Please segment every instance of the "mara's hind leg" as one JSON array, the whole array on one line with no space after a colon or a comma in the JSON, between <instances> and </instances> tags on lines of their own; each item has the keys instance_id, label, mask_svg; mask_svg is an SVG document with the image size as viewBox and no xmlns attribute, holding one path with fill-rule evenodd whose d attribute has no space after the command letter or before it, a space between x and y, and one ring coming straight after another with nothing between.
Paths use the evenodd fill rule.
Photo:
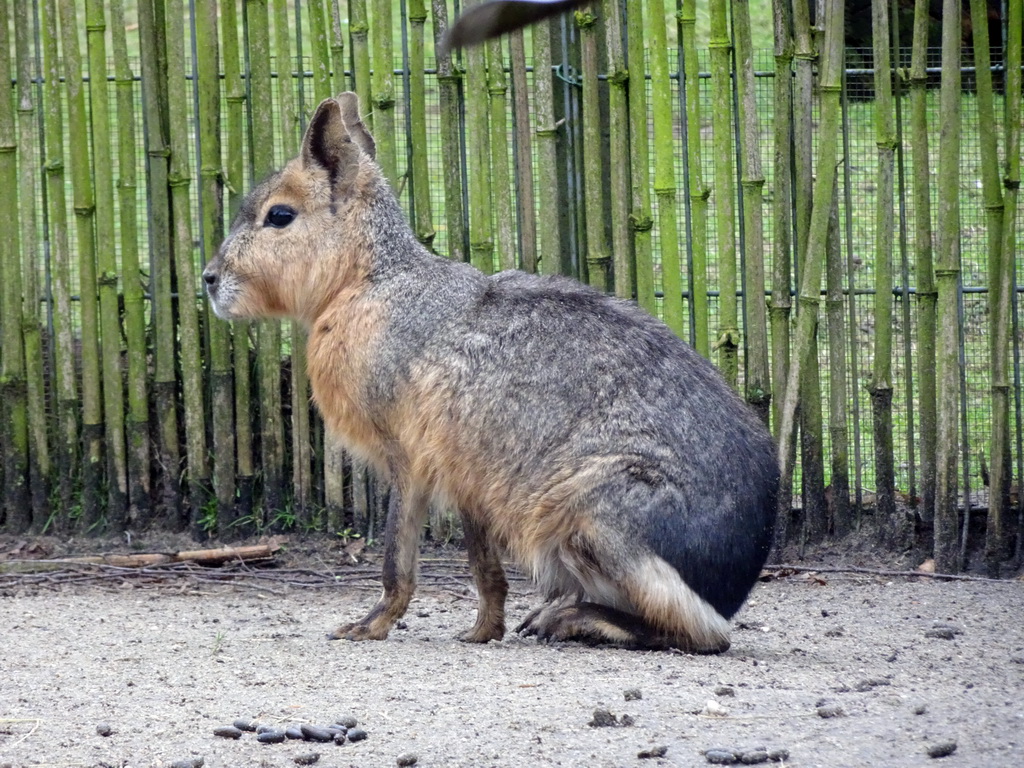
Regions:
<instances>
[{"instance_id":1,"label":"mara's hind leg","mask_svg":"<svg viewBox=\"0 0 1024 768\"><path fill-rule=\"evenodd\" d=\"M508 585L498 553L485 528L469 513L462 513L462 519L470 567L479 595L477 618L473 627L460 635L459 639L465 642L485 643L491 640L501 640L505 632L504 611Z\"/></svg>"},{"instance_id":2,"label":"mara's hind leg","mask_svg":"<svg viewBox=\"0 0 1024 768\"><path fill-rule=\"evenodd\" d=\"M383 571L382 577L384 592L377 604L359 621L341 626L328 636L332 639L363 640L381 640L386 638L396 621L404 615L415 589L419 532L427 511L428 501L426 494L416 491L400 493L397 483L391 490L386 526Z\"/></svg>"},{"instance_id":3,"label":"mara's hind leg","mask_svg":"<svg viewBox=\"0 0 1024 768\"><path fill-rule=\"evenodd\" d=\"M558 565L548 570L570 572L579 586L579 597L566 589L561 590L562 600L554 600L529 616L520 627L521 632L550 640L578 640L590 643L607 643L636 648L677 648L688 652L719 653L729 649L728 622L687 584L673 567L645 547L613 530L591 523L552 549L551 556L558 559Z\"/></svg>"}]
</instances>

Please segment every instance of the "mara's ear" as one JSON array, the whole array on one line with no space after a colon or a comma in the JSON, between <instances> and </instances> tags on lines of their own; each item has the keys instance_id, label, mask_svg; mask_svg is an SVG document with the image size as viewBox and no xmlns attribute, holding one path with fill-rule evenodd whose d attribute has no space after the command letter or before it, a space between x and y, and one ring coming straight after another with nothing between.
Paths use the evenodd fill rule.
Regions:
<instances>
[{"instance_id":1,"label":"mara's ear","mask_svg":"<svg viewBox=\"0 0 1024 768\"><path fill-rule=\"evenodd\" d=\"M352 92L343 92L335 99L340 104L342 121L352 139L371 159L375 159L375 142L360 117L358 95Z\"/></svg>"},{"instance_id":2,"label":"mara's ear","mask_svg":"<svg viewBox=\"0 0 1024 768\"><path fill-rule=\"evenodd\" d=\"M301 157L305 166L316 165L328 171L333 187L347 187L353 181L358 170L360 150L353 140L342 119L342 108L338 101L326 98L318 107L307 128L303 142Z\"/></svg>"}]
</instances>

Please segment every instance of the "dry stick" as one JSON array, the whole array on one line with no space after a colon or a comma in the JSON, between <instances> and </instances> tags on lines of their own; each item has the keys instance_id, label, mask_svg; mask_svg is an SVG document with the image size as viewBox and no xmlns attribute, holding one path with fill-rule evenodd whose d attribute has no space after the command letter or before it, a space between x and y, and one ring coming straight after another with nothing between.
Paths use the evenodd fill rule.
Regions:
<instances>
[{"instance_id":1,"label":"dry stick","mask_svg":"<svg viewBox=\"0 0 1024 768\"><path fill-rule=\"evenodd\" d=\"M32 531L42 531L48 516L48 497L52 471L48 441L44 375L44 355L42 349L42 325L40 317L39 266L36 259L23 260L22 307L21 330L25 353L25 367L29 441L29 460ZM34 35L30 15L32 11L29 3L14 3L14 26L16 57L18 114L18 148L22 169L37 161L38 123L34 97L34 81L37 76L33 46ZM38 254L37 205L19 205L20 247L25 254ZM23 200L36 200L36 174L22 172L18 177L18 199Z\"/></svg>"},{"instance_id":2,"label":"dry stick","mask_svg":"<svg viewBox=\"0 0 1024 768\"><path fill-rule=\"evenodd\" d=\"M928 10L929 0L916 0L915 9L910 77L911 145L913 171L914 239L917 317L918 399L921 457L920 504L918 508L923 522L929 523L933 520L935 502L936 410L936 294L932 253L930 178L931 169L927 115L927 76L926 65L930 19Z\"/></svg>"},{"instance_id":3,"label":"dry stick","mask_svg":"<svg viewBox=\"0 0 1024 768\"><path fill-rule=\"evenodd\" d=\"M0 497L0 510L6 508L6 531L16 534L26 531L31 523L31 509L29 505L28 458L28 408L24 350L21 331L22 305L22 270L18 221L19 206L8 203L0 212L0 231L7 233L0 241L0 275L3 283L0 287L0 437L0 483L2 490ZM17 190L17 138L15 132L15 102L5 97L0 105L0 189ZM0 7L0 83L11 83L8 5L4 2ZM34 200L21 203L26 208L34 208Z\"/></svg>"},{"instance_id":4,"label":"dry stick","mask_svg":"<svg viewBox=\"0 0 1024 768\"><path fill-rule=\"evenodd\" d=\"M942 70L940 90L940 134L938 176L938 245L936 253L937 313L937 412L936 487L934 533L934 551L937 571L954 574L961 569L958 541L957 455L958 447L958 418L960 392L958 351L961 330L957 311L960 287L960 229L959 168L961 153L961 9L959 0L944 0L942 28Z\"/></svg>"},{"instance_id":5,"label":"dry stick","mask_svg":"<svg viewBox=\"0 0 1024 768\"><path fill-rule=\"evenodd\" d=\"M895 132L889 44L890 36L889 0L872 0L872 25L874 45L875 129L878 154L874 254L875 293L874 300L874 350L872 378L868 386L872 405L878 529L882 542L896 542L898 523L896 517L894 476L892 404L893 391L892 380L894 202L894 175L897 137Z\"/></svg>"},{"instance_id":6,"label":"dry stick","mask_svg":"<svg viewBox=\"0 0 1024 768\"><path fill-rule=\"evenodd\" d=\"M783 571L788 570L807 573L846 573L901 577L920 577L941 580L953 580L972 581L1007 584L1014 583L1003 579L957 574L935 573L919 571L910 571L866 568L862 567L823 567L801 566L786 564L770 564L763 567L765 571Z\"/></svg>"},{"instance_id":7,"label":"dry stick","mask_svg":"<svg viewBox=\"0 0 1024 768\"><path fill-rule=\"evenodd\" d=\"M146 350L146 323L142 274L139 257L137 202L136 139L134 109L134 80L128 59L123 0L113 0L110 4L112 41L117 100L118 180L117 179L124 313L123 323L127 349L127 462L129 518L137 520L149 519L150 511L150 452L147 355Z\"/></svg>"},{"instance_id":8,"label":"dry stick","mask_svg":"<svg viewBox=\"0 0 1024 768\"><path fill-rule=\"evenodd\" d=\"M1003 226L1013 225L1004 218L1004 204L999 175L999 164L986 6L975 0L970 0L977 93L978 124L980 143L982 180L987 236L990 370L992 399L992 427L990 443L990 503L987 521L985 548L985 562L990 576L998 576L1003 553L1003 528L1008 498L1010 450L1008 360L1010 317L1010 288L1005 261ZM1008 122L1013 122L1012 112L1007 112Z\"/></svg>"}]
</instances>

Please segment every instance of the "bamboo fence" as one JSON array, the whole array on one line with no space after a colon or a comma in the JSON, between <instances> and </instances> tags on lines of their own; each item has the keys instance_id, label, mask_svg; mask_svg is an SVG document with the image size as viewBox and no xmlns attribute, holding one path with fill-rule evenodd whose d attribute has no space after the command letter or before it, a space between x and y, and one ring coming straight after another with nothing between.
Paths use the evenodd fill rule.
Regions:
<instances>
[{"instance_id":1,"label":"bamboo fence","mask_svg":"<svg viewBox=\"0 0 1024 768\"><path fill-rule=\"evenodd\" d=\"M447 52L438 44L460 7L439 0L0 0L0 189L0 281L0 527L9 534L122 532L157 526L225 539L288 529L377 537L388 490L333 443L310 404L301 330L282 323L222 323L200 294L199 272L218 246L246 190L295 152L308 116L320 99L344 89L357 90L384 168L422 244L488 272L513 268L568 275L643 306L714 362L776 434L784 479L776 544L795 547L869 527L883 548L931 550L944 573L979 562L991 573L1021 558L1024 524L1020 301L1021 0L1007 0L1001 39L989 39L985 2L944 0L941 48L934 48L926 0L872 3L872 50L844 51L844 3L825 0L820 24L813 26L806 2L710 0L705 30L693 0L597 1L479 47ZM429 534L445 539L459 535L450 510L436 509ZM772 18L774 49L756 49L754 11Z\"/></svg>"}]
</instances>

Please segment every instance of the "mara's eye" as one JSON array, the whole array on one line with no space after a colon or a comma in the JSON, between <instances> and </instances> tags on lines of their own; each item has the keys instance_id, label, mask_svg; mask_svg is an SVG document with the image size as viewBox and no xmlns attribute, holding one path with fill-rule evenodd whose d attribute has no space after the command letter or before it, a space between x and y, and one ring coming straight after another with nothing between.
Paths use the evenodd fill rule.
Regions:
<instances>
[{"instance_id":1,"label":"mara's eye","mask_svg":"<svg viewBox=\"0 0 1024 768\"><path fill-rule=\"evenodd\" d=\"M277 228L283 228L289 225L298 213L292 208L286 205L275 205L270 208L265 219L264 226L269 226Z\"/></svg>"}]
</instances>

